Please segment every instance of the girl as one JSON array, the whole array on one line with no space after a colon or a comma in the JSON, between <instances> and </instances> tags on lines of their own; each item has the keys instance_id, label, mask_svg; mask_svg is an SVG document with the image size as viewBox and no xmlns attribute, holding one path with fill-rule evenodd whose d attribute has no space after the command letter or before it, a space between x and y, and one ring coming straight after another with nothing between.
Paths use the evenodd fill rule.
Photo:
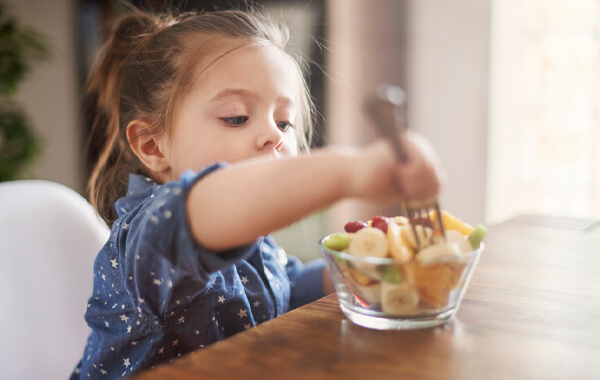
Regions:
<instances>
[{"instance_id":1,"label":"girl","mask_svg":"<svg viewBox=\"0 0 600 380\"><path fill-rule=\"evenodd\" d=\"M90 181L92 203L111 228L111 236L94 262L94 288L85 317L93 331L72 378L115 378L129 375L176 358L282 314L333 290L321 260L304 265L284 253L267 234L346 197L395 201L407 197L418 200L437 196L439 184L433 159L409 137L405 137L409 161L403 165L395 162L391 145L381 140L361 150L326 148L307 156L297 152L308 147L311 125L311 104L298 60L286 50L287 30L255 12L220 11L171 17L156 17L136 12L122 18L100 54L97 67L89 83L89 91L97 100L97 117L92 138L102 141L104 146Z\"/></svg>"}]
</instances>

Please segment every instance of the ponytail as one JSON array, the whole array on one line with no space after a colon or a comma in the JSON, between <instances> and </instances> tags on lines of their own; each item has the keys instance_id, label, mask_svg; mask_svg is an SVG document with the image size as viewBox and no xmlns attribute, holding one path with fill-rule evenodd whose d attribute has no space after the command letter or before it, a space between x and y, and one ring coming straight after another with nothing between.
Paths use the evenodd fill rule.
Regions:
<instances>
[{"instance_id":1,"label":"ponytail","mask_svg":"<svg viewBox=\"0 0 600 380\"><path fill-rule=\"evenodd\" d=\"M92 120L91 131L88 146L94 146L99 147L98 157L90 176L88 183L88 192L91 203L105 221L111 226L117 216L114 207L114 201L125 194L128 184L128 173L133 172L139 172L143 169L138 159L128 147L125 129L120 126L119 110L120 88L122 68L132 51L136 49L136 45L142 45L144 37L148 38L157 27L155 20L150 16L140 12L136 12L123 17L114 24L112 33L101 49L96 61L97 67L93 67L88 82L86 94L91 107Z\"/></svg>"}]
</instances>

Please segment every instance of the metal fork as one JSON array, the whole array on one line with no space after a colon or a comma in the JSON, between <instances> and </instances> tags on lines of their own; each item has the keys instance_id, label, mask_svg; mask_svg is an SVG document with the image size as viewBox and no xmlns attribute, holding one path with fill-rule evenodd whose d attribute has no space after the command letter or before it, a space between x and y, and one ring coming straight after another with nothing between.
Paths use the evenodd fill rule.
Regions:
<instances>
[{"instance_id":1,"label":"metal fork","mask_svg":"<svg viewBox=\"0 0 600 380\"><path fill-rule=\"evenodd\" d=\"M379 133L393 144L394 150L398 161L402 162L406 162L408 158L402 144L400 134L407 129L406 92L399 87L386 84L382 84L377 86L374 93L366 102L365 106L367 113L372 120ZM414 201L408 200L403 203L402 207L410 221L417 246L421 248L421 243L416 228L416 224L420 224L424 227L429 226L435 231L436 224L430 219L431 211L435 212L438 226L441 233L441 237L445 242L445 233L438 200L435 198L427 201Z\"/></svg>"}]
</instances>

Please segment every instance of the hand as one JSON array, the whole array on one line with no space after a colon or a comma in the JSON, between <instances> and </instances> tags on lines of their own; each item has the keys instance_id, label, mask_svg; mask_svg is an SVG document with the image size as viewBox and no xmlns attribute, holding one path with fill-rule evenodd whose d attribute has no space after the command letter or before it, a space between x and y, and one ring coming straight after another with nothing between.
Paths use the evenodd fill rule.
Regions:
<instances>
[{"instance_id":1,"label":"hand","mask_svg":"<svg viewBox=\"0 0 600 380\"><path fill-rule=\"evenodd\" d=\"M426 140L414 132L401 134L403 147L407 157L406 162L398 162L395 155L391 144L386 140L379 140L370 145L359 155L356 165L356 169L353 178L351 196L363 197L368 199L385 200L409 199L416 201L421 201L433 198L439 194L441 178L443 173L439 159L430 145Z\"/></svg>"},{"instance_id":2,"label":"hand","mask_svg":"<svg viewBox=\"0 0 600 380\"><path fill-rule=\"evenodd\" d=\"M406 162L398 164L394 169L397 185L403 198L418 201L423 201L435 198L439 195L441 179L444 175L439 158L428 141L421 136L413 132L408 131L401 136L403 145L407 158Z\"/></svg>"}]
</instances>

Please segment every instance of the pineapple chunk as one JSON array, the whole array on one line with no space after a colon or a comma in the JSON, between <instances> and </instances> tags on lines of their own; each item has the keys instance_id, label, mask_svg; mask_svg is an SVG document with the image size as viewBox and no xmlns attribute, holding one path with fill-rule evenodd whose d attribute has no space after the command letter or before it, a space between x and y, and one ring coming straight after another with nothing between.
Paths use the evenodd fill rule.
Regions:
<instances>
[{"instance_id":1,"label":"pineapple chunk","mask_svg":"<svg viewBox=\"0 0 600 380\"><path fill-rule=\"evenodd\" d=\"M465 236L469 236L473 233L474 229L473 227L459 219L445 210L442 210L441 213L442 222L445 230L454 230L460 233ZM439 229L437 218L436 211L432 210L430 213L430 218L434 223L437 231Z\"/></svg>"}]
</instances>

